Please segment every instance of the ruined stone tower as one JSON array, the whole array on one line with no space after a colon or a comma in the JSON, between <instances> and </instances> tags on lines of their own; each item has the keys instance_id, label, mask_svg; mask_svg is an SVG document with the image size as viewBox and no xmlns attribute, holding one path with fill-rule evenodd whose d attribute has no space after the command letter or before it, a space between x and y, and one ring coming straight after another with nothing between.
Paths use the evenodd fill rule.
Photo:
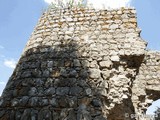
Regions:
<instances>
[{"instance_id":1,"label":"ruined stone tower","mask_svg":"<svg viewBox=\"0 0 160 120\"><path fill-rule=\"evenodd\" d=\"M136 119L141 119L139 115L146 111L147 107L151 104L153 100L160 98L160 52L148 51L146 49L146 42L140 38L140 30L137 26L135 9L129 8L124 8L117 10L105 10L83 9L62 9L56 10L52 9L44 13L40 19L25 48L13 74L12 74L0 99L0 120L128 120L135 119L134 114L137 115Z\"/></svg>"}]
</instances>

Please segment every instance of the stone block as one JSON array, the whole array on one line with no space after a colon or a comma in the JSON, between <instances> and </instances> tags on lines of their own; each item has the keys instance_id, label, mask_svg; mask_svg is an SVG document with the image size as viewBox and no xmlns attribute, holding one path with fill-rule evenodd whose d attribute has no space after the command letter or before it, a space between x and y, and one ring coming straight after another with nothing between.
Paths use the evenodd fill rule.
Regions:
<instances>
[{"instance_id":1,"label":"stone block","mask_svg":"<svg viewBox=\"0 0 160 120\"><path fill-rule=\"evenodd\" d=\"M89 70L90 74L89 73L90 78L95 79L100 78L101 77L100 70L98 69L91 69Z\"/></svg>"},{"instance_id":2,"label":"stone block","mask_svg":"<svg viewBox=\"0 0 160 120\"><path fill-rule=\"evenodd\" d=\"M68 95L70 89L68 88L70 87L58 87L56 90L56 94L59 95L63 96L64 95Z\"/></svg>"},{"instance_id":3,"label":"stone block","mask_svg":"<svg viewBox=\"0 0 160 120\"><path fill-rule=\"evenodd\" d=\"M112 62L108 60L109 61L101 61L99 64L101 68L111 68L113 64Z\"/></svg>"}]
</instances>

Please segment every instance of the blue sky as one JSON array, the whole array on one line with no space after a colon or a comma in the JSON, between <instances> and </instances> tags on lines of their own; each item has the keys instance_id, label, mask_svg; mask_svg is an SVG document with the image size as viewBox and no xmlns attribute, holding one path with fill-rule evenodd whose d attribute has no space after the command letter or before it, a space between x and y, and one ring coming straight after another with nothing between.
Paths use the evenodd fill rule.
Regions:
<instances>
[{"instance_id":1,"label":"blue sky","mask_svg":"<svg viewBox=\"0 0 160 120\"><path fill-rule=\"evenodd\" d=\"M17 62L19 58L25 45L31 34L37 22L45 8L46 8L47 4L44 0L0 0L0 53L0 95L5 85L12 73L15 66L16 60ZM148 46L147 49L156 50L160 50L160 9L159 4L160 6L160 0L132 0L131 5L135 7L137 11L138 23L139 28L142 29L141 37L148 42Z\"/></svg>"}]
</instances>

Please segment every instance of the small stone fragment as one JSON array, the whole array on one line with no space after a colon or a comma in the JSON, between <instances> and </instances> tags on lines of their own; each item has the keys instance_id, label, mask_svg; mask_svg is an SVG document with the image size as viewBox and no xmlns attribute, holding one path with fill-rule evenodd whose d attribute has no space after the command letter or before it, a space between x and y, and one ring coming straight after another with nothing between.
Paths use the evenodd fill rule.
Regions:
<instances>
[{"instance_id":1,"label":"small stone fragment","mask_svg":"<svg viewBox=\"0 0 160 120\"><path fill-rule=\"evenodd\" d=\"M96 79L101 77L100 72L100 70L98 69L90 69L90 75L89 73L90 78Z\"/></svg>"},{"instance_id":2,"label":"small stone fragment","mask_svg":"<svg viewBox=\"0 0 160 120\"><path fill-rule=\"evenodd\" d=\"M119 62L120 60L119 56L111 56L111 61L115 62Z\"/></svg>"},{"instance_id":3,"label":"small stone fragment","mask_svg":"<svg viewBox=\"0 0 160 120\"><path fill-rule=\"evenodd\" d=\"M102 61L99 63L100 67L105 68L109 68L114 64L110 61Z\"/></svg>"},{"instance_id":4,"label":"small stone fragment","mask_svg":"<svg viewBox=\"0 0 160 120\"><path fill-rule=\"evenodd\" d=\"M98 99L93 99L92 101L92 105L95 107L100 107L102 104L100 100Z\"/></svg>"}]
</instances>

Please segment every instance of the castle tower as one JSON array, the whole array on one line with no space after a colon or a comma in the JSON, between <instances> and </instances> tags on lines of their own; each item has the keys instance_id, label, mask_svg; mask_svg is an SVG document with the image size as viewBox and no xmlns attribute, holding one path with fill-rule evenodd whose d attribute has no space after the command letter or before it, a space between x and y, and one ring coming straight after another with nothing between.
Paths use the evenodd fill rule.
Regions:
<instances>
[{"instance_id":1,"label":"castle tower","mask_svg":"<svg viewBox=\"0 0 160 120\"><path fill-rule=\"evenodd\" d=\"M151 104L150 99L156 100L159 97L152 97L150 93L158 93L155 91L160 91L158 87L155 89L156 85L152 83L153 79L159 81L159 77L156 74L159 69L160 64L159 63L160 53L154 52L148 52L146 49L146 42L140 38L140 29L137 28L136 15L135 9L129 8L124 8L115 10L76 9L59 9L57 10L51 9L43 14L30 38L14 71L8 82L0 100L0 120L131 120L131 114L140 113L146 110L145 105ZM151 64L155 59L156 63ZM145 78L147 74L149 78ZM150 85L146 83L150 81Z\"/></svg>"}]
</instances>

